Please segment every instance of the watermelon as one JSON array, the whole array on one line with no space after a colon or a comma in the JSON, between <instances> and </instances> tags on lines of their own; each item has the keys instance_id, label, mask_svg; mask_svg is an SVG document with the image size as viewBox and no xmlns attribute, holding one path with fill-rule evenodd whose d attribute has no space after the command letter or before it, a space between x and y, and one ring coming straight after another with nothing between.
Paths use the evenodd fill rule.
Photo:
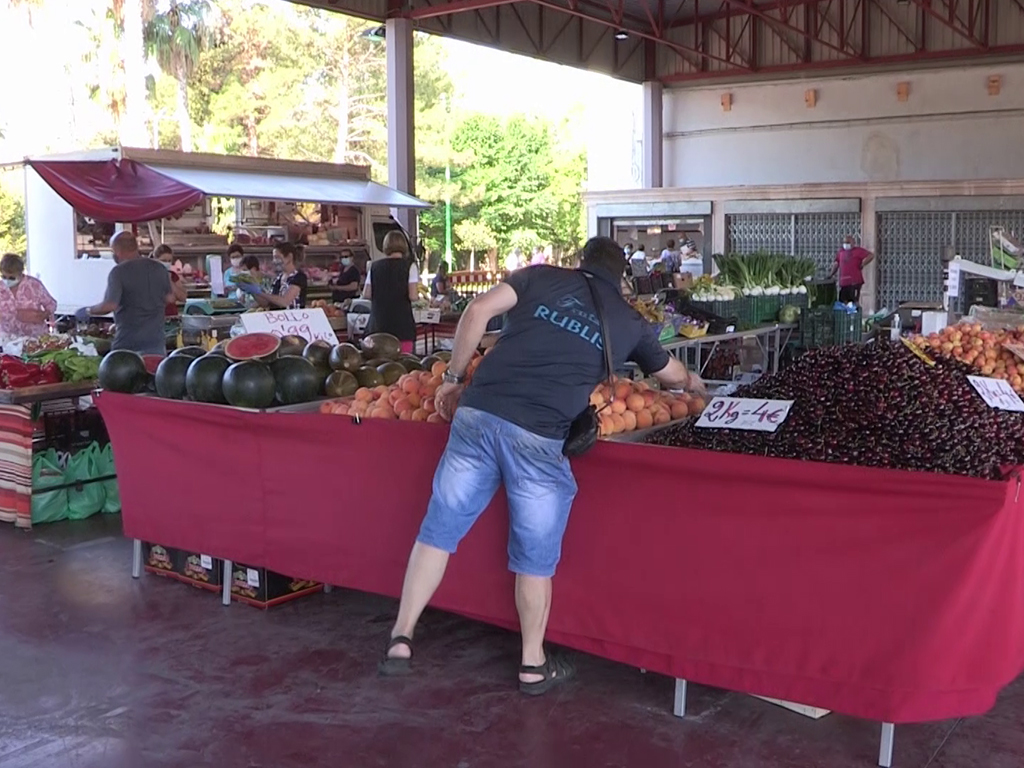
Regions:
<instances>
[{"instance_id":1,"label":"watermelon","mask_svg":"<svg viewBox=\"0 0 1024 768\"><path fill-rule=\"evenodd\" d=\"M136 393L145 386L148 375L145 362L142 356L135 352L128 350L114 350L102 358L98 371L98 381L101 388L120 393Z\"/></svg>"},{"instance_id":2,"label":"watermelon","mask_svg":"<svg viewBox=\"0 0 1024 768\"><path fill-rule=\"evenodd\" d=\"M401 343L398 338L390 334L382 333L375 333L367 336L361 341L361 347L363 352L367 357L376 358L383 358L386 360L394 360L398 358L401 353Z\"/></svg>"},{"instance_id":3,"label":"watermelon","mask_svg":"<svg viewBox=\"0 0 1024 768\"><path fill-rule=\"evenodd\" d=\"M281 338L281 345L278 351L278 356L295 355L301 355L308 343L303 337L296 335L288 335Z\"/></svg>"},{"instance_id":4,"label":"watermelon","mask_svg":"<svg viewBox=\"0 0 1024 768\"><path fill-rule=\"evenodd\" d=\"M335 346L331 351L329 358L329 364L332 369L336 371L346 371L353 372L364 364L362 356L357 348L351 343L343 343Z\"/></svg>"},{"instance_id":5,"label":"watermelon","mask_svg":"<svg viewBox=\"0 0 1024 768\"><path fill-rule=\"evenodd\" d=\"M205 355L192 361L187 371L185 380L188 397L192 400L200 402L223 404L227 403L223 390L222 383L223 376L231 362L228 358L217 355Z\"/></svg>"},{"instance_id":6,"label":"watermelon","mask_svg":"<svg viewBox=\"0 0 1024 768\"><path fill-rule=\"evenodd\" d=\"M269 366L259 361L249 360L231 364L225 372L222 381L224 397L230 405L246 408L265 408L271 406L275 396L275 378Z\"/></svg>"},{"instance_id":7,"label":"watermelon","mask_svg":"<svg viewBox=\"0 0 1024 768\"><path fill-rule=\"evenodd\" d=\"M367 365L359 368L354 373L360 387L372 388L378 386L383 385L384 379L376 368Z\"/></svg>"},{"instance_id":8,"label":"watermelon","mask_svg":"<svg viewBox=\"0 0 1024 768\"><path fill-rule=\"evenodd\" d=\"M180 400L186 396L186 373L194 359L184 355L171 355L163 360L157 368L155 375L156 392L159 397Z\"/></svg>"},{"instance_id":9,"label":"watermelon","mask_svg":"<svg viewBox=\"0 0 1024 768\"><path fill-rule=\"evenodd\" d=\"M397 382L399 378L406 374L406 369L401 363L392 361L380 365L377 369L383 380L384 385L389 386Z\"/></svg>"},{"instance_id":10,"label":"watermelon","mask_svg":"<svg viewBox=\"0 0 1024 768\"><path fill-rule=\"evenodd\" d=\"M330 358L333 348L328 342L321 340L315 340L307 345L302 353L304 357L317 367L321 369L330 369Z\"/></svg>"},{"instance_id":11,"label":"watermelon","mask_svg":"<svg viewBox=\"0 0 1024 768\"><path fill-rule=\"evenodd\" d=\"M187 346L176 349L172 352L172 356L177 355L182 355L190 357L194 359L202 356L206 354L206 350L199 346Z\"/></svg>"},{"instance_id":12,"label":"watermelon","mask_svg":"<svg viewBox=\"0 0 1024 768\"><path fill-rule=\"evenodd\" d=\"M327 379L325 383L325 390L328 397L336 398L352 396L359 387L357 379L351 372L345 371L334 371Z\"/></svg>"},{"instance_id":13,"label":"watermelon","mask_svg":"<svg viewBox=\"0 0 1024 768\"><path fill-rule=\"evenodd\" d=\"M165 356L149 354L143 355L142 356L146 369L149 374L155 375L158 367L163 360Z\"/></svg>"},{"instance_id":14,"label":"watermelon","mask_svg":"<svg viewBox=\"0 0 1024 768\"><path fill-rule=\"evenodd\" d=\"M228 341L223 350L229 359L236 361L253 360L265 360L273 357L278 351L281 345L281 340L275 335L268 333L250 333L239 336Z\"/></svg>"},{"instance_id":15,"label":"watermelon","mask_svg":"<svg viewBox=\"0 0 1024 768\"><path fill-rule=\"evenodd\" d=\"M317 367L303 357L293 355L280 357L271 363L270 367L275 383L276 400L283 405L290 405L315 400L324 385L324 379Z\"/></svg>"}]
</instances>

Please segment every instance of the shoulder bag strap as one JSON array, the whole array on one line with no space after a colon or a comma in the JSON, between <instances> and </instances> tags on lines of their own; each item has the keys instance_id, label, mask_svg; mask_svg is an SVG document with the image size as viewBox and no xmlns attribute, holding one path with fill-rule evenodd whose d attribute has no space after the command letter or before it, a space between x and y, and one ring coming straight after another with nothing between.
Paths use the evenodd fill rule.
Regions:
<instances>
[{"instance_id":1,"label":"shoulder bag strap","mask_svg":"<svg viewBox=\"0 0 1024 768\"><path fill-rule=\"evenodd\" d=\"M614 375L614 367L610 348L611 338L608 328L602 302L597 291L594 286L594 277L588 273L583 272L584 278L591 296L600 325L606 372L606 377L609 384L612 382Z\"/></svg>"}]
</instances>

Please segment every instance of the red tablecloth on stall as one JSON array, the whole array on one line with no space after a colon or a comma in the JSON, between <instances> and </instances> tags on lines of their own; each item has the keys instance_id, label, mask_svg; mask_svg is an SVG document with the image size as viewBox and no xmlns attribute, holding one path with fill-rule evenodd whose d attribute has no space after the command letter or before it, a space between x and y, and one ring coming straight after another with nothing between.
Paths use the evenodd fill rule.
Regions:
<instances>
[{"instance_id":1,"label":"red tablecloth on stall","mask_svg":"<svg viewBox=\"0 0 1024 768\"><path fill-rule=\"evenodd\" d=\"M627 444L603 444L573 464L580 490L571 518L555 589L549 636L553 641L668 675L896 723L982 713L1024 666L1024 522L1017 484ZM128 536L271 568L283 573L391 596L399 593L406 560L429 496L432 474L446 437L446 429L421 423L369 421L356 425L346 418L316 414L271 414L105 393L98 400L113 442ZM433 604L483 621L515 627L511 577L506 568L506 507L498 497L459 549Z\"/></svg>"}]
</instances>

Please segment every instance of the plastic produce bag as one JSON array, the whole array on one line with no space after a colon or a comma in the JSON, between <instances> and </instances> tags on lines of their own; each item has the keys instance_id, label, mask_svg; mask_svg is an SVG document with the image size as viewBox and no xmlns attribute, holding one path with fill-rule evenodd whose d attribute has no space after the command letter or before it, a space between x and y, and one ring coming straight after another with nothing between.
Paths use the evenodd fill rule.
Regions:
<instances>
[{"instance_id":1,"label":"plastic produce bag","mask_svg":"<svg viewBox=\"0 0 1024 768\"><path fill-rule=\"evenodd\" d=\"M68 492L68 518L74 520L82 520L100 512L105 503L105 492L103 482L86 482L102 475L97 469L100 450L97 443L93 442L85 449L70 457L67 464L66 474L68 483L76 482L82 484L70 488Z\"/></svg>"},{"instance_id":2,"label":"plastic produce bag","mask_svg":"<svg viewBox=\"0 0 1024 768\"><path fill-rule=\"evenodd\" d=\"M117 478L101 482L104 489L105 497L102 512L108 514L121 512L121 504ZM99 451L97 457L97 471L100 476L116 475L113 453L111 444L107 443L104 448Z\"/></svg>"},{"instance_id":3,"label":"plastic produce bag","mask_svg":"<svg viewBox=\"0 0 1024 768\"><path fill-rule=\"evenodd\" d=\"M33 524L52 523L68 518L69 513L67 488L63 487L50 491L44 489L65 485L68 481L65 472L61 467L56 451L52 448L47 451L35 454L32 461L32 483L33 491L31 503L31 519Z\"/></svg>"}]
</instances>

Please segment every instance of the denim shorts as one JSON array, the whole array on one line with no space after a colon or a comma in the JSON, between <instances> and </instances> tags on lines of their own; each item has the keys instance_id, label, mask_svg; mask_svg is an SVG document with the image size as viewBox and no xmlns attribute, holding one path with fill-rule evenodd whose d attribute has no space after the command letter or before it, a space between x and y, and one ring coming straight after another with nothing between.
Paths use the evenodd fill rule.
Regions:
<instances>
[{"instance_id":1,"label":"denim shorts","mask_svg":"<svg viewBox=\"0 0 1024 768\"><path fill-rule=\"evenodd\" d=\"M508 549L509 569L517 574L541 577L553 577L561 552L561 543L577 488L568 459L562 455L562 441L539 436L498 417L476 409L461 407L456 411L447 445L434 476L432 496L417 539L421 543L452 553L490 502L501 484L505 485L510 521Z\"/></svg>"}]
</instances>

